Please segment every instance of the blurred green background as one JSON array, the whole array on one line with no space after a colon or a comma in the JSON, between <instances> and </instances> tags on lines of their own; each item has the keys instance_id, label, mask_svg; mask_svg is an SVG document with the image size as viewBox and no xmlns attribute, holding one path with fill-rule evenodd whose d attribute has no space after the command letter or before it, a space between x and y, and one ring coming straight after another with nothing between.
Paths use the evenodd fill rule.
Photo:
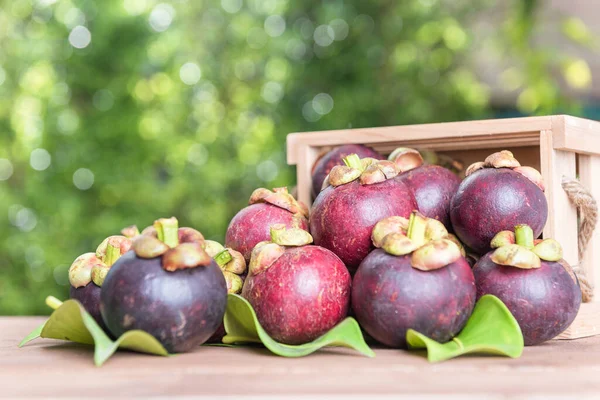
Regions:
<instances>
[{"instance_id":1,"label":"blurred green background","mask_svg":"<svg viewBox=\"0 0 600 400\"><path fill-rule=\"evenodd\" d=\"M152 0L4 0L0 7L0 314L48 314L44 296L68 297L67 267L80 254L94 249L102 239L133 223L143 228L159 217L176 215L183 225L196 227L209 238L221 241L230 218L245 204L254 187L294 186L294 170L285 163L285 137L289 132L555 113L595 116L588 94L592 79L592 67L574 48L594 52L596 43L585 23L579 18L551 10L546 2L530 1L403 0L399 1L217 0L160 2ZM562 44L547 40L548 21L543 16L551 15L551 28Z\"/></svg>"}]
</instances>

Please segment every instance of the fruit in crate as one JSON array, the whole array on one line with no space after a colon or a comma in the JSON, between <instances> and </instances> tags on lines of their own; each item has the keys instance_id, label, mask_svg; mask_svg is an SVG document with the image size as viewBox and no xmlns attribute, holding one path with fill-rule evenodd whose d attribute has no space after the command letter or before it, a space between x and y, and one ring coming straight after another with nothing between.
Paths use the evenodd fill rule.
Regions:
<instances>
[{"instance_id":1,"label":"fruit in crate","mask_svg":"<svg viewBox=\"0 0 600 400\"><path fill-rule=\"evenodd\" d=\"M406 330L413 329L439 342L449 341L464 327L475 305L476 291L474 277L470 267L464 257L464 251L458 241L449 234L442 223L434 219L427 218L418 212L413 212L408 219L396 216L381 220L373 229L372 239L376 248L361 263L353 279L352 306L357 319L367 333L382 344L397 348L406 348Z\"/></svg>"},{"instance_id":2,"label":"fruit in crate","mask_svg":"<svg viewBox=\"0 0 600 400\"><path fill-rule=\"evenodd\" d=\"M409 148L398 148L390 154L388 159L396 164L397 168L400 173L399 178L403 182L413 191L417 205L418 210L427 217L436 219L442 222L446 228L452 230L449 215L451 201L457 190L460 184L461 180L455 173L439 165L425 164L422 156L417 150Z\"/></svg>"},{"instance_id":3,"label":"fruit in crate","mask_svg":"<svg viewBox=\"0 0 600 400\"><path fill-rule=\"evenodd\" d=\"M504 230L512 230L516 225L525 224L531 227L536 238L541 234L548 216L548 208L542 178L539 172L533 168L520 165L511 152L504 150L487 157L485 161L472 164L466 171L466 175L451 203L450 216L453 230L463 243L479 255L487 253L490 249L490 242L497 232Z\"/></svg>"},{"instance_id":4,"label":"fruit in crate","mask_svg":"<svg viewBox=\"0 0 600 400\"><path fill-rule=\"evenodd\" d=\"M534 240L534 233L528 225L519 225L512 231L502 231L493 238L490 246L495 249L482 257L473 268L476 281L478 297L488 294L495 295L505 303L520 325L524 338L525 345L535 345L555 337L565 330L574 320L581 304L582 294L576 278L569 269L565 268L566 263L562 258L562 249L559 243L552 239Z\"/></svg>"},{"instance_id":5,"label":"fruit in crate","mask_svg":"<svg viewBox=\"0 0 600 400\"><path fill-rule=\"evenodd\" d=\"M116 338L130 330L140 329L152 335L171 353L188 351L207 341L215 332L222 322L225 311L227 295L227 284L219 265L206 253L204 239L201 233L191 228L179 228L176 218L162 219L157 221L132 240L132 250L123 255L112 267L106 277L102 286L100 310L105 324Z\"/></svg>"},{"instance_id":6,"label":"fruit in crate","mask_svg":"<svg viewBox=\"0 0 600 400\"><path fill-rule=\"evenodd\" d=\"M344 158L351 154L356 154L362 158L384 159L384 157L370 147L359 144L347 144L336 147L323 155L314 163L311 173L312 173L312 194L313 198L316 197L321 190L325 179L335 165L344 165Z\"/></svg>"},{"instance_id":7,"label":"fruit in crate","mask_svg":"<svg viewBox=\"0 0 600 400\"><path fill-rule=\"evenodd\" d=\"M276 224L283 224L288 228L308 229L308 209L303 203L298 201L288 192L286 187L270 190L263 188L256 189L252 194L249 200L249 205L238 212L230 222L226 233L225 246L242 253L246 261L250 260L252 250L259 242L270 240L270 226Z\"/></svg>"},{"instance_id":8,"label":"fruit in crate","mask_svg":"<svg viewBox=\"0 0 600 400\"><path fill-rule=\"evenodd\" d=\"M324 334L344 319L347 315L350 299L351 281L350 274L340 259L332 252L322 247L311 245L312 237L308 232L297 228L288 229L282 224L271 227L272 241L259 243L253 250L249 268L249 272L243 287L242 296L247 299L254 309L261 325L272 338L282 343L295 345L309 342Z\"/></svg>"},{"instance_id":9,"label":"fruit in crate","mask_svg":"<svg viewBox=\"0 0 600 400\"><path fill-rule=\"evenodd\" d=\"M379 220L392 216L400 216L407 217L416 207L415 197L409 187L398 178L398 172L394 163L390 161L367 158L360 159L355 153L343 159L346 165L333 167L326 181L327 186L316 198L311 209L310 230L316 245L324 247L334 252L345 264L352 273L373 248L370 237L372 229Z\"/></svg>"},{"instance_id":10,"label":"fruit in crate","mask_svg":"<svg viewBox=\"0 0 600 400\"><path fill-rule=\"evenodd\" d=\"M114 235L104 239L93 254L92 252L83 254L76 259L69 268L70 298L78 300L82 304L84 308L105 331L106 329L100 311L100 299L101 287L106 276L109 270L118 259L130 249L131 245L131 238L139 233L135 227L128 227L121 232L128 236L120 235Z\"/></svg>"}]
</instances>

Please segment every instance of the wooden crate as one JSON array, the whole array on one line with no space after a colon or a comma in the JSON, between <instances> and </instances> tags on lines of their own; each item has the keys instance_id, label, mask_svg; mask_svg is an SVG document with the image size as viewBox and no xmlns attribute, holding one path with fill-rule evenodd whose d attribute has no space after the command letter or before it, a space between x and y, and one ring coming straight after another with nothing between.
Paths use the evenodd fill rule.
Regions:
<instances>
[{"instance_id":1,"label":"wooden crate","mask_svg":"<svg viewBox=\"0 0 600 400\"><path fill-rule=\"evenodd\" d=\"M297 198L311 205L311 168L321 153L339 145L352 143L369 145L382 154L387 155L398 146L432 150L462 160L466 166L476 161L480 161L493 152L504 149L511 150L523 165L528 165L539 169L544 179L549 209L549 216L543 235L557 239L563 246L565 260L572 265L581 265L595 288L594 301L583 304L575 321L559 338L570 339L600 334L600 234L595 232L581 260L578 255L578 215L576 207L571 203L561 185L563 177L576 178L588 189L594 198L600 199L600 122L565 115L547 116L385 127L349 129L299 133L292 133L287 136L287 158L288 164L297 166Z\"/></svg>"}]
</instances>

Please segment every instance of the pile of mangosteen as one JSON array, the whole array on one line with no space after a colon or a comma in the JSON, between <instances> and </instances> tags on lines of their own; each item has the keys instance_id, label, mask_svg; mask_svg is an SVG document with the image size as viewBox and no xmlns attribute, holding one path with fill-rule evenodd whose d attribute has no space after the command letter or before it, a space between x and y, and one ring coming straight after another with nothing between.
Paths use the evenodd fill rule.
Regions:
<instances>
[{"instance_id":1,"label":"pile of mangosteen","mask_svg":"<svg viewBox=\"0 0 600 400\"><path fill-rule=\"evenodd\" d=\"M134 226L104 240L95 251L76 258L69 272L72 294L110 335L117 337L128 330L141 329L156 337L171 352L186 352L208 341L219 342L224 334L223 321L228 293L239 293L251 304L262 327L275 340L292 346L315 340L351 314L366 332L381 345L405 349L407 329L414 329L441 343L451 340L463 329L479 297L492 293L505 303L520 325L526 345L535 345L557 336L569 326L577 314L581 301L580 285L562 256L561 245L551 238L540 238L549 214L541 174L533 168L520 165L511 152L502 150L468 167L464 173L427 162L416 149L398 148L386 157L363 145L346 145L332 149L318 159L312 170L314 203L310 209L283 188L258 188L251 194L248 204L233 217L226 232L224 246L208 239L192 227L179 228L176 218L161 218L140 232Z\"/></svg>"}]
</instances>

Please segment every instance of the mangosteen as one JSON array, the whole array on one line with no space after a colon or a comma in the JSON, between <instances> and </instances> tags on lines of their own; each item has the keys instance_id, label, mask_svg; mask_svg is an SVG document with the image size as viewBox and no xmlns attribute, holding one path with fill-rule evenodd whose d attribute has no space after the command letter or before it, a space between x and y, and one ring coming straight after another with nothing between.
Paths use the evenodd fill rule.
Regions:
<instances>
[{"instance_id":1,"label":"mangosteen","mask_svg":"<svg viewBox=\"0 0 600 400\"><path fill-rule=\"evenodd\" d=\"M288 191L286 187L272 189L273 191L263 188L256 189L252 194L249 200L249 205L237 213L230 222L226 233L225 246L242 253L247 262L250 260L252 249L260 242L270 240L270 226L274 224L284 224L289 228L308 229L308 209L305 204L295 199Z\"/></svg>"},{"instance_id":2,"label":"mangosteen","mask_svg":"<svg viewBox=\"0 0 600 400\"><path fill-rule=\"evenodd\" d=\"M272 226L271 233L272 241L259 243L253 250L248 273L242 291L242 296L247 299L252 306L261 325L270 336L279 342L292 345L307 343L321 336L342 321L347 315L350 299L351 277L343 263L334 253L322 247L311 245L312 237L308 232L297 228L288 229L282 224Z\"/></svg>"},{"instance_id":3,"label":"mangosteen","mask_svg":"<svg viewBox=\"0 0 600 400\"><path fill-rule=\"evenodd\" d=\"M394 162L377 160L369 158L360 159L355 153L344 158L345 166L334 166L324 183L327 187L319 193L311 209L310 228L315 244L333 251L345 264L352 274L373 248L370 238L371 232L377 222L389 216L400 216L407 217L417 206L411 189L397 177L398 171Z\"/></svg>"},{"instance_id":4,"label":"mangosteen","mask_svg":"<svg viewBox=\"0 0 600 400\"><path fill-rule=\"evenodd\" d=\"M566 261L562 259L562 249L559 243L553 239L535 240L533 230L528 225L517 225L513 231L500 231L492 240L491 247L495 249L479 259L473 269L477 287L478 298L486 294L493 294L504 302L521 327L525 345L536 345L555 337L565 330L574 320L581 304L582 294L576 278L565 267Z\"/></svg>"},{"instance_id":5,"label":"mangosteen","mask_svg":"<svg viewBox=\"0 0 600 400\"><path fill-rule=\"evenodd\" d=\"M131 248L131 240L127 237L119 235L115 235L107 238L99 245L95 253L85 253L78 257L69 268L70 298L78 300L104 331L108 331L102 319L100 311L100 297L101 287L108 271L117 260Z\"/></svg>"},{"instance_id":6,"label":"mangosteen","mask_svg":"<svg viewBox=\"0 0 600 400\"><path fill-rule=\"evenodd\" d=\"M353 279L352 306L358 322L369 335L386 346L397 348L407 348L406 333L408 329L413 329L439 342L449 341L461 331L471 314L475 304L476 292L474 277L470 266L464 256L464 249L454 239L447 236L447 231L440 221L427 218L415 210L409 220L396 216L384 219L375 226L372 235L373 244L377 247L361 263Z\"/></svg>"},{"instance_id":7,"label":"mangosteen","mask_svg":"<svg viewBox=\"0 0 600 400\"><path fill-rule=\"evenodd\" d=\"M313 164L312 173L312 195L314 199L321 190L325 179L335 165L344 165L344 158L351 154L356 154L362 158L372 158L380 160L384 159L384 157L370 147L359 144L347 144L336 147L324 154Z\"/></svg>"},{"instance_id":8,"label":"mangosteen","mask_svg":"<svg viewBox=\"0 0 600 400\"><path fill-rule=\"evenodd\" d=\"M466 171L466 175L451 203L450 214L453 230L464 244L478 254L483 255L491 250L490 242L497 232L505 230L512 230L516 225L525 224L531 227L536 238L541 235L548 216L548 207L541 174L532 167L521 166L510 151L503 150L487 157L485 161L472 164Z\"/></svg>"},{"instance_id":9,"label":"mangosteen","mask_svg":"<svg viewBox=\"0 0 600 400\"><path fill-rule=\"evenodd\" d=\"M417 150L408 148L398 148L390 154L389 159L395 163L400 173L399 179L407 185L413 192L418 210L424 215L429 218L434 218L442 222L448 230L452 230L449 215L451 201L461 183L461 179L453 172L439 165L425 164L421 155Z\"/></svg>"},{"instance_id":10,"label":"mangosteen","mask_svg":"<svg viewBox=\"0 0 600 400\"><path fill-rule=\"evenodd\" d=\"M216 241L206 240L204 246L206 253L215 260L221 269L226 280L228 293L237 294L241 292L247 271L246 261L241 253L229 248L226 248ZM226 333L223 322L214 334L208 339L207 343L221 343Z\"/></svg>"},{"instance_id":11,"label":"mangosteen","mask_svg":"<svg viewBox=\"0 0 600 400\"><path fill-rule=\"evenodd\" d=\"M104 281L101 292L100 310L105 323L112 334L117 337L130 330L140 329L152 335L171 353L186 352L204 343L213 335L221 323L225 312L227 293L227 283L219 266L204 250L204 238L199 232L191 228L179 228L176 218L156 220L153 226L146 229L132 241L132 250L121 257L111 268Z\"/></svg>"}]
</instances>

